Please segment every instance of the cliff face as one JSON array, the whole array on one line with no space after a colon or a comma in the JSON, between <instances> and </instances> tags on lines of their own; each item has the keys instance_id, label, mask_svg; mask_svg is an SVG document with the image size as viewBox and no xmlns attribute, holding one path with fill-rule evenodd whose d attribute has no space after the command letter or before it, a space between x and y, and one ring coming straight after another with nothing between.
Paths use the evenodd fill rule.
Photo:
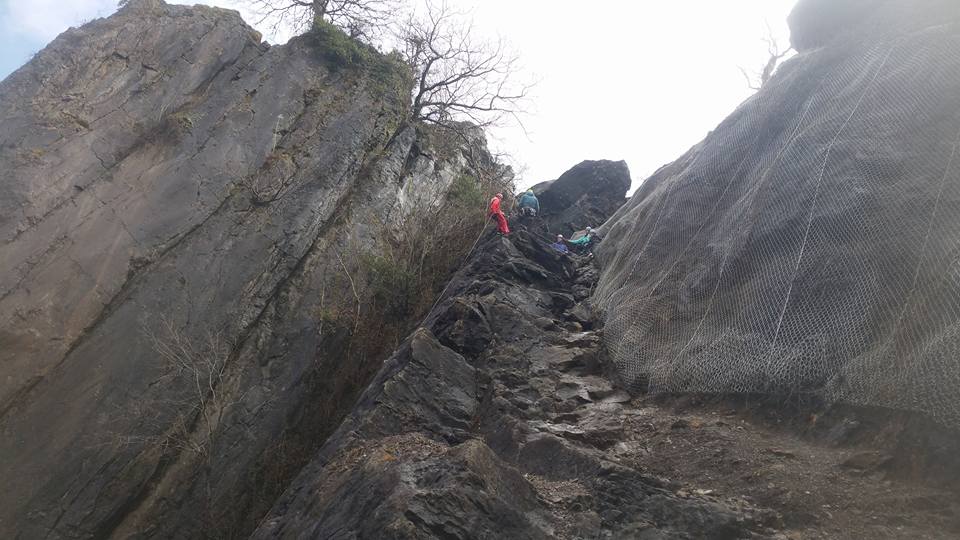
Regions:
<instances>
[{"instance_id":1,"label":"cliff face","mask_svg":"<svg viewBox=\"0 0 960 540\"><path fill-rule=\"evenodd\" d=\"M635 387L665 392L756 393L817 396L823 399L920 411L946 424L960 423L960 401L956 399L958 330L957 255L960 249L960 15L955 2L890 0L801 1L791 18L793 41L801 53L781 67L773 79L687 154L654 174L607 225L600 255L604 268L596 299L606 314L606 341L622 378Z\"/></svg>"},{"instance_id":2,"label":"cliff face","mask_svg":"<svg viewBox=\"0 0 960 540\"><path fill-rule=\"evenodd\" d=\"M0 466L6 489L0 496L0 537L178 536L205 530L229 535L251 530L318 441L334 426L375 366L376 342L388 349L409 322L393 315L394 327L377 323L368 261L423 233L409 219L435 213L452 184L498 166L477 146L436 148L434 136L402 125L409 93L404 70L375 54L366 67L342 66L325 50L321 34L297 38L285 46L269 47L234 12L203 7L169 6L158 0L132 1L115 16L67 31L0 86Z\"/></svg>"},{"instance_id":3,"label":"cliff face","mask_svg":"<svg viewBox=\"0 0 960 540\"><path fill-rule=\"evenodd\" d=\"M621 204L630 179L623 163L587 162L538 189L545 219L521 221L510 239L487 234L420 329L403 339L439 289L398 263L410 259L438 274L470 249L471 238L440 236L435 225L463 215L433 201L466 201L484 217L478 178L505 172L485 151L479 133L469 145L452 144L424 128L403 127L409 93L407 74L389 59L363 50L364 65L347 62L326 45L338 36L320 31L270 48L231 11L133 0L116 15L67 32L0 86L0 473L0 536L15 538L255 536L538 537L626 536L724 538L772 533L770 512L738 498L686 490L642 471L651 430L673 448L674 422L659 427L602 376L607 356L628 384L660 391L814 394L824 398L918 410L946 423L957 423L957 266L960 232L960 17L951 1L803 0L792 18L798 56L703 142L653 176L603 228L602 276L584 259L577 265L548 248L549 235L600 223ZM606 312L604 333L592 331L591 299ZM340 422L371 377L373 381L344 423ZM734 460L720 465L741 477ZM378 361L398 344L382 371Z\"/></svg>"},{"instance_id":4,"label":"cliff face","mask_svg":"<svg viewBox=\"0 0 960 540\"><path fill-rule=\"evenodd\" d=\"M394 352L349 416L292 483L252 538L721 538L762 537L773 514L736 499L689 496L669 482L630 466L630 456L647 450L626 448L630 423L640 420L640 411L630 406L631 397L603 377L604 358L599 333L582 328L593 321L582 313L598 273L589 260L560 255L549 247L550 238L542 220L517 220L508 239L489 231L449 286L447 297L417 330ZM595 200L621 201L627 188L593 189ZM603 164L577 167L584 179L604 174ZM553 208L581 225L596 214L575 216L576 208ZM563 198L551 187L543 191L547 200ZM596 185L585 181L577 190Z\"/></svg>"}]
</instances>

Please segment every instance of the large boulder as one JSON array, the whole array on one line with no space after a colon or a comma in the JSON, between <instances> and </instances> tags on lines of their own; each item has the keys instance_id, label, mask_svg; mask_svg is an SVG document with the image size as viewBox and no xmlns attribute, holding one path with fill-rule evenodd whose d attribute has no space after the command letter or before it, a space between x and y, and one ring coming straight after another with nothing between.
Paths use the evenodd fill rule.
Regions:
<instances>
[{"instance_id":1,"label":"large boulder","mask_svg":"<svg viewBox=\"0 0 960 540\"><path fill-rule=\"evenodd\" d=\"M940 15L957 9L955 0L916 0L908 2L901 0L800 0L791 13L788 20L791 31L791 44L798 51L805 51L855 38L861 45L870 40L903 36L944 22ZM869 29L869 35L856 30Z\"/></svg>"},{"instance_id":2,"label":"large boulder","mask_svg":"<svg viewBox=\"0 0 960 540\"><path fill-rule=\"evenodd\" d=\"M791 44L796 51L803 51L822 46L845 32L851 25L855 25L869 9L881 3L885 0L801 0L794 8L788 19L791 31Z\"/></svg>"},{"instance_id":3,"label":"large boulder","mask_svg":"<svg viewBox=\"0 0 960 540\"><path fill-rule=\"evenodd\" d=\"M956 279L960 231L960 11L955 2L902 0L876 2L804 0L792 20L800 54L784 64L761 91L744 103L699 145L649 178L603 230L606 237L598 253L604 271L594 300L606 313L605 338L623 377L637 388L665 392L757 393L808 397L920 411L944 423L960 425L960 401L955 390L960 381L960 280Z\"/></svg>"},{"instance_id":4,"label":"large boulder","mask_svg":"<svg viewBox=\"0 0 960 540\"><path fill-rule=\"evenodd\" d=\"M541 216L546 223L550 232L567 235L589 226L599 226L623 204L631 183L629 169L624 161L599 160L601 161L584 161L563 174L560 178L535 185L532 189L539 199L541 208Z\"/></svg>"}]
</instances>

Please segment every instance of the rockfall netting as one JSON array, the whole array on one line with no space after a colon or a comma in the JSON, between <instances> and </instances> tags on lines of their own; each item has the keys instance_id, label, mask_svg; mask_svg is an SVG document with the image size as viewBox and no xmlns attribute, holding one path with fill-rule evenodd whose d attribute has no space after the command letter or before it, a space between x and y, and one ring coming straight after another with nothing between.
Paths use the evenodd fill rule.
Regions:
<instances>
[{"instance_id":1,"label":"rockfall netting","mask_svg":"<svg viewBox=\"0 0 960 540\"><path fill-rule=\"evenodd\" d=\"M864 16L823 48L805 51L783 66L776 77L684 157L658 171L604 227L600 256L604 271L594 300L606 315L605 340L619 373L633 387L654 392L754 393L784 395L817 394L826 400L919 411L944 424L960 425L960 40L960 9L947 2L917 2L913 8L930 11L904 19L911 2L902 1Z\"/></svg>"}]
</instances>

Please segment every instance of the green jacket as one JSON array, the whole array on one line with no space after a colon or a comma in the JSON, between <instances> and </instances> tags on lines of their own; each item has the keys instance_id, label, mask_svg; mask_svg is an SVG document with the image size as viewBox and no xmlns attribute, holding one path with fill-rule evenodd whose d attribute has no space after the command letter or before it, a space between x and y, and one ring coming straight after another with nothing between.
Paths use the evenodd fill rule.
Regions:
<instances>
[{"instance_id":1,"label":"green jacket","mask_svg":"<svg viewBox=\"0 0 960 540\"><path fill-rule=\"evenodd\" d=\"M580 246L589 244L591 240L591 236L588 234L586 234L577 239L569 241L569 244L576 246Z\"/></svg>"}]
</instances>

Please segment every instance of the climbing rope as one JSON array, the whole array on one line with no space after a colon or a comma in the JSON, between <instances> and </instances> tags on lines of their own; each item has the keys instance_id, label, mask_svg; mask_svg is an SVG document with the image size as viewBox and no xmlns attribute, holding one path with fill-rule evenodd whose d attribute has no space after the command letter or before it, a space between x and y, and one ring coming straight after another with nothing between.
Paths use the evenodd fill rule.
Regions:
<instances>
[{"instance_id":1,"label":"climbing rope","mask_svg":"<svg viewBox=\"0 0 960 540\"><path fill-rule=\"evenodd\" d=\"M425 319L429 318L438 305L443 299L453 281L452 279L448 280L447 284L442 291L426 315ZM476 239L464 258L469 259L481 239L487 228L488 223L486 220Z\"/></svg>"}]
</instances>

